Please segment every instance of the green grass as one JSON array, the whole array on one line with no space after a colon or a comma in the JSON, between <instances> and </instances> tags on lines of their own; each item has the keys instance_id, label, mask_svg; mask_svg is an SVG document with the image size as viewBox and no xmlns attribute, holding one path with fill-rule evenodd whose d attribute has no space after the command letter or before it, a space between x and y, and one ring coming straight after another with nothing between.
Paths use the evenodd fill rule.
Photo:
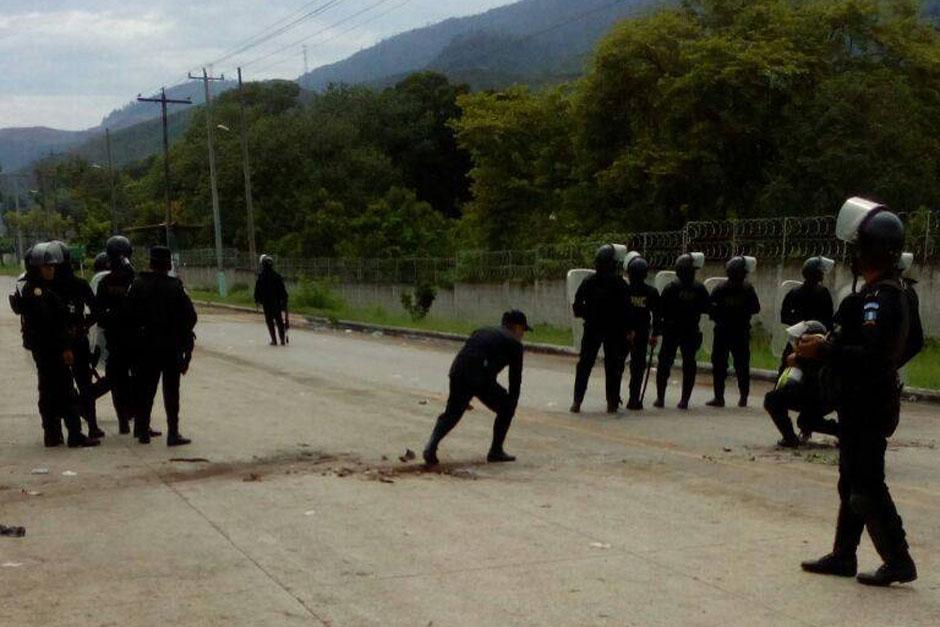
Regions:
<instances>
[{"instance_id":1,"label":"green grass","mask_svg":"<svg viewBox=\"0 0 940 627\"><path fill-rule=\"evenodd\" d=\"M292 295L291 313L324 317L334 320L343 320L362 323L422 330L468 335L478 328L488 323L482 322L459 321L434 317L433 312L427 318L415 321L405 312L391 312L380 306L359 308L348 306L335 296L326 296L316 293L323 288L311 287L307 294L297 294L302 297L297 299ZM231 289L227 297L223 300L216 292L201 290L189 290L193 299L237 305L254 306L253 297L247 287L236 286ZM573 343L571 330L545 325L535 325L533 331L526 336L526 341L540 343L569 346ZM305 302L323 303L329 306L311 306Z\"/></svg>"},{"instance_id":2,"label":"green grass","mask_svg":"<svg viewBox=\"0 0 940 627\"><path fill-rule=\"evenodd\" d=\"M940 389L940 340L930 339L925 347L924 351L915 358L905 369L905 380L908 386L930 389Z\"/></svg>"},{"instance_id":3,"label":"green grass","mask_svg":"<svg viewBox=\"0 0 940 627\"><path fill-rule=\"evenodd\" d=\"M10 276L17 277L22 273L22 269L17 265L8 265L0 264L0 276Z\"/></svg>"}]
</instances>

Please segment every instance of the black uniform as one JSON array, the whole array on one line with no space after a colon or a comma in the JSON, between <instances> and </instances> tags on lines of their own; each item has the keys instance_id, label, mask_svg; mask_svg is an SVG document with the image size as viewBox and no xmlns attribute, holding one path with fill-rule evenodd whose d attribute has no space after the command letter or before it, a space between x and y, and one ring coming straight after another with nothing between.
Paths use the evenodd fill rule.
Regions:
<instances>
[{"instance_id":1,"label":"black uniform","mask_svg":"<svg viewBox=\"0 0 940 627\"><path fill-rule=\"evenodd\" d=\"M288 294L282 276L271 267L263 266L257 279L254 291L254 301L263 307L266 324L270 335L272 344L276 344L279 336L281 345L285 344L285 322L283 314L288 308ZM277 332L275 336L275 325Z\"/></svg>"},{"instance_id":2,"label":"black uniform","mask_svg":"<svg viewBox=\"0 0 940 627\"><path fill-rule=\"evenodd\" d=\"M662 333L662 319L660 309L660 294L655 288L644 282L634 284L630 282L628 286L632 311L632 319L630 327L634 334L633 340L629 349L630 371L629 396L629 404L636 407L640 405L640 397L645 376L650 337L659 337Z\"/></svg>"},{"instance_id":3,"label":"black uniform","mask_svg":"<svg viewBox=\"0 0 940 627\"><path fill-rule=\"evenodd\" d=\"M750 387L750 341L751 317L760 312L760 303L754 287L746 282L737 283L727 280L713 290L710 300L710 317L715 323L713 345L711 358L713 369L714 392L716 401L723 401L728 368L729 353L733 359L742 405L746 404Z\"/></svg>"},{"instance_id":4,"label":"black uniform","mask_svg":"<svg viewBox=\"0 0 940 627\"><path fill-rule=\"evenodd\" d=\"M657 405L663 406L669 377L677 352L681 350L683 365L683 378L681 400L681 406L687 406L694 386L697 373L696 355L702 343L702 335L699 327L701 316L708 312L709 294L703 284L697 281L684 282L676 279L664 289L661 298L661 310L663 335L657 367Z\"/></svg>"},{"instance_id":5,"label":"black uniform","mask_svg":"<svg viewBox=\"0 0 940 627\"><path fill-rule=\"evenodd\" d=\"M136 406L135 437L149 439L152 406L158 383L162 376L162 388L168 428L168 443L179 438L179 397L180 375L187 370L193 347L193 332L197 319L195 309L180 280L158 272L141 272L127 293L127 313L135 354L132 364Z\"/></svg>"},{"instance_id":6,"label":"black uniform","mask_svg":"<svg viewBox=\"0 0 940 627\"><path fill-rule=\"evenodd\" d=\"M797 363L803 374L802 380L777 387L766 394L764 402L764 407L783 437L782 444L795 447L799 442L788 412L792 410L798 411L797 426L805 437L815 433L821 433L838 437L838 426L835 420L824 418L835 409L822 392L821 370L819 364L811 361L799 359Z\"/></svg>"},{"instance_id":7,"label":"black uniform","mask_svg":"<svg viewBox=\"0 0 940 627\"><path fill-rule=\"evenodd\" d=\"M501 452L518 403L521 387L523 356L523 345L506 328L484 328L474 332L456 357L449 372L450 382L449 396L444 413L440 415L431 438L425 450L426 460L429 453L435 453L440 442L459 422L473 398L478 398L483 404L496 413L491 452ZM509 370L509 387L508 391L497 382L497 375L508 366Z\"/></svg>"},{"instance_id":8,"label":"black uniform","mask_svg":"<svg viewBox=\"0 0 940 627\"><path fill-rule=\"evenodd\" d=\"M127 292L136 277L133 268L126 260L112 260L112 268L109 274L103 277L98 286L96 295L99 311L99 325L104 329L109 355L106 365L106 377L111 387L113 404L118 418L121 433L129 433L129 422L134 418L135 404L131 380L131 367L133 355L133 337L125 309Z\"/></svg>"},{"instance_id":9,"label":"black uniform","mask_svg":"<svg viewBox=\"0 0 940 627\"><path fill-rule=\"evenodd\" d=\"M615 273L601 272L586 278L577 291L573 309L574 315L585 320L579 361L577 365L574 395L574 404L580 406L584 398L591 372L596 362L599 349L603 344L605 356L604 361L608 410L615 412L620 403L620 389L628 346L627 335L632 319L629 288L623 277Z\"/></svg>"},{"instance_id":10,"label":"black uniform","mask_svg":"<svg viewBox=\"0 0 940 627\"><path fill-rule=\"evenodd\" d=\"M98 428L96 410L96 401L99 395L92 378L92 359L88 338L88 328L97 321L98 311L95 297L87 281L74 275L70 268L62 266L54 282L56 290L64 299L68 312L67 331L69 346L74 359L71 371L79 392L82 416L88 424L89 436L100 437L104 435Z\"/></svg>"},{"instance_id":11,"label":"black uniform","mask_svg":"<svg viewBox=\"0 0 940 627\"><path fill-rule=\"evenodd\" d=\"M832 329L834 307L831 295L828 289L823 284L806 281L801 285L790 289L782 301L780 318L781 322L788 327L807 321L817 321L821 323L828 329ZM781 360L780 373L784 370L786 358L794 351L792 345L788 343L784 349Z\"/></svg>"},{"instance_id":12,"label":"black uniform","mask_svg":"<svg viewBox=\"0 0 940 627\"><path fill-rule=\"evenodd\" d=\"M63 443L62 424L64 420L68 435L68 444L72 446L81 445L85 439L81 431L78 402L71 371L65 360L65 354L70 348L69 327L69 312L66 300L55 291L55 281L48 282L39 277L37 272L29 272L17 306L23 318L24 345L31 351L37 368L38 380L38 407L45 435L44 439L46 446L55 446Z\"/></svg>"},{"instance_id":13,"label":"black uniform","mask_svg":"<svg viewBox=\"0 0 940 627\"><path fill-rule=\"evenodd\" d=\"M906 538L902 523L885 482L885 453L888 439L897 428L900 408L900 391L898 369L910 355L909 333L915 316L901 285L892 279L863 287L859 295L844 299L837 316L837 323L823 356L831 377L829 388L837 391L840 446L839 483L840 506L833 554L854 558L863 528L867 527L875 547L886 563L895 563L908 559Z\"/></svg>"}]
</instances>

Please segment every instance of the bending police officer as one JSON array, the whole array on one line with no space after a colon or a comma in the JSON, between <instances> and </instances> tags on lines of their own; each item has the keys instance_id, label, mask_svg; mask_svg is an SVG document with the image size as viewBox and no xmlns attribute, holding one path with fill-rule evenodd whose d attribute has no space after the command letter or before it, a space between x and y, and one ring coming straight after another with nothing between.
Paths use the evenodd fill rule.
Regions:
<instances>
[{"instance_id":1,"label":"bending police officer","mask_svg":"<svg viewBox=\"0 0 940 627\"><path fill-rule=\"evenodd\" d=\"M496 413L491 447L487 456L487 462L511 462L517 459L504 451L504 443L518 404L521 387L523 359L523 339L526 332L531 330L524 312L512 310L503 314L501 328L483 328L474 332L456 357L449 372L450 382L449 394L445 410L438 418L430 438L423 452L424 461L430 466L438 464L437 449L442 439L457 425L474 397L478 398L483 404ZM508 366L509 391L498 384L497 375Z\"/></svg>"},{"instance_id":2,"label":"bending police officer","mask_svg":"<svg viewBox=\"0 0 940 627\"><path fill-rule=\"evenodd\" d=\"M696 355L702 343L702 335L699 327L701 316L707 313L709 305L709 295L703 284L695 279L696 270L702 267L704 256L699 253L686 253L677 258L675 269L678 278L664 288L661 299L662 329L663 333L657 368L657 398L653 406L663 408L670 374L677 352L681 350L683 375L681 396L678 408L684 410L688 408L697 373Z\"/></svg>"},{"instance_id":3,"label":"bending police officer","mask_svg":"<svg viewBox=\"0 0 940 627\"><path fill-rule=\"evenodd\" d=\"M880 586L913 581L918 575L910 554L902 522L885 482L885 453L888 439L894 432L899 422L900 396L898 369L920 349L909 341L912 320L919 317L898 280L897 265L905 237L903 222L883 206L855 197L844 204L837 220L836 235L852 247L853 272L864 277L865 285L860 292L845 299L840 306L836 328L828 338L817 336L803 340L797 349L797 357L820 361L831 374L831 387L837 390L840 449L838 487L840 502L833 551L822 558L802 563L803 570L820 574L854 576L857 570L857 550L863 529L867 528L873 543L884 563L876 572L857 575L859 583Z\"/></svg>"}]
</instances>

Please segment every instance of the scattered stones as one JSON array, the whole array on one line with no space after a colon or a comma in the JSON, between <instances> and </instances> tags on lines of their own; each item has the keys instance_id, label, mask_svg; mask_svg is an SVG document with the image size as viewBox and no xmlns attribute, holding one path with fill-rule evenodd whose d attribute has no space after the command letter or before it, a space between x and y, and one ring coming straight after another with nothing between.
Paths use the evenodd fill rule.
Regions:
<instances>
[{"instance_id":1,"label":"scattered stones","mask_svg":"<svg viewBox=\"0 0 940 627\"><path fill-rule=\"evenodd\" d=\"M14 537L18 538L26 536L26 531L25 527L19 526L8 526L0 524L0 536L9 537Z\"/></svg>"},{"instance_id":2,"label":"scattered stones","mask_svg":"<svg viewBox=\"0 0 940 627\"><path fill-rule=\"evenodd\" d=\"M21 494L25 496L31 496L29 497L37 496L41 496L43 493L40 491L32 490L28 490L24 488L24 489L21 490Z\"/></svg>"},{"instance_id":3,"label":"scattered stones","mask_svg":"<svg viewBox=\"0 0 940 627\"><path fill-rule=\"evenodd\" d=\"M412 461L416 459L416 454L412 449L407 449L404 455L399 456L399 461L405 463Z\"/></svg>"},{"instance_id":4,"label":"scattered stones","mask_svg":"<svg viewBox=\"0 0 940 627\"><path fill-rule=\"evenodd\" d=\"M243 478L243 482L256 482L261 481L261 475L257 473L251 472Z\"/></svg>"},{"instance_id":5,"label":"scattered stones","mask_svg":"<svg viewBox=\"0 0 940 627\"><path fill-rule=\"evenodd\" d=\"M49 469L47 468L35 468L31 470L31 474L36 475L48 475L49 473Z\"/></svg>"},{"instance_id":6,"label":"scattered stones","mask_svg":"<svg viewBox=\"0 0 940 627\"><path fill-rule=\"evenodd\" d=\"M611 544L598 542L593 542L588 545L592 548L605 550L611 548Z\"/></svg>"},{"instance_id":7,"label":"scattered stones","mask_svg":"<svg viewBox=\"0 0 940 627\"><path fill-rule=\"evenodd\" d=\"M421 399L418 404L421 405L428 405L428 400L426 399Z\"/></svg>"},{"instance_id":8,"label":"scattered stones","mask_svg":"<svg viewBox=\"0 0 940 627\"><path fill-rule=\"evenodd\" d=\"M73 477L78 475L78 473L70 470L68 470L61 472L62 476Z\"/></svg>"},{"instance_id":9,"label":"scattered stones","mask_svg":"<svg viewBox=\"0 0 940 627\"><path fill-rule=\"evenodd\" d=\"M728 447L724 447L723 450L723 451L728 453L732 452L732 448Z\"/></svg>"}]
</instances>

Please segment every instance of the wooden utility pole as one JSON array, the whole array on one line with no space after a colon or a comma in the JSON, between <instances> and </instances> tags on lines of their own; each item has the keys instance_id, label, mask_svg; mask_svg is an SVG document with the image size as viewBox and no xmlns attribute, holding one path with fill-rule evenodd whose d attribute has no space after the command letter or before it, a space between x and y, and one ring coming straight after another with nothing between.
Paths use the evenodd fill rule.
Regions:
<instances>
[{"instance_id":1,"label":"wooden utility pole","mask_svg":"<svg viewBox=\"0 0 940 627\"><path fill-rule=\"evenodd\" d=\"M111 145L110 130L106 127L106 146L108 162L109 183L110 191L110 205L112 221L112 234L118 234L118 229L117 214L116 209L114 176L112 150Z\"/></svg>"},{"instance_id":2,"label":"wooden utility pole","mask_svg":"<svg viewBox=\"0 0 940 627\"><path fill-rule=\"evenodd\" d=\"M205 95L205 110L207 125L207 134L210 174L211 195L214 225L219 294L224 298L227 294L227 289L224 271L221 229L221 222L217 182L217 178L214 148L214 124L212 119L210 81L224 81L224 75L217 77L209 77L207 70L203 68L202 77L194 76L189 72L188 77L192 80L203 80Z\"/></svg>"},{"instance_id":3,"label":"wooden utility pole","mask_svg":"<svg viewBox=\"0 0 940 627\"><path fill-rule=\"evenodd\" d=\"M245 193L247 217L248 243L251 269L256 271L258 261L257 254L251 178L247 132L247 117L243 92L243 85L241 68L238 68L238 90L240 110L240 126L241 144L245 185Z\"/></svg>"},{"instance_id":4,"label":"wooden utility pole","mask_svg":"<svg viewBox=\"0 0 940 627\"><path fill-rule=\"evenodd\" d=\"M171 232L171 211L170 188L169 147L167 113L167 103L192 105L192 101L188 98L184 100L180 99L169 99L166 97L165 88L161 88L161 94L160 98L144 98L139 95L137 100L141 102L152 102L161 104L163 135L164 169L165 187L165 230L166 246L170 248Z\"/></svg>"},{"instance_id":5,"label":"wooden utility pole","mask_svg":"<svg viewBox=\"0 0 940 627\"><path fill-rule=\"evenodd\" d=\"M13 175L14 187L14 198L15 210L17 217L17 230L18 258L21 265L25 268L24 245L23 238L22 215L20 205L20 197L19 184L17 175Z\"/></svg>"}]
</instances>

